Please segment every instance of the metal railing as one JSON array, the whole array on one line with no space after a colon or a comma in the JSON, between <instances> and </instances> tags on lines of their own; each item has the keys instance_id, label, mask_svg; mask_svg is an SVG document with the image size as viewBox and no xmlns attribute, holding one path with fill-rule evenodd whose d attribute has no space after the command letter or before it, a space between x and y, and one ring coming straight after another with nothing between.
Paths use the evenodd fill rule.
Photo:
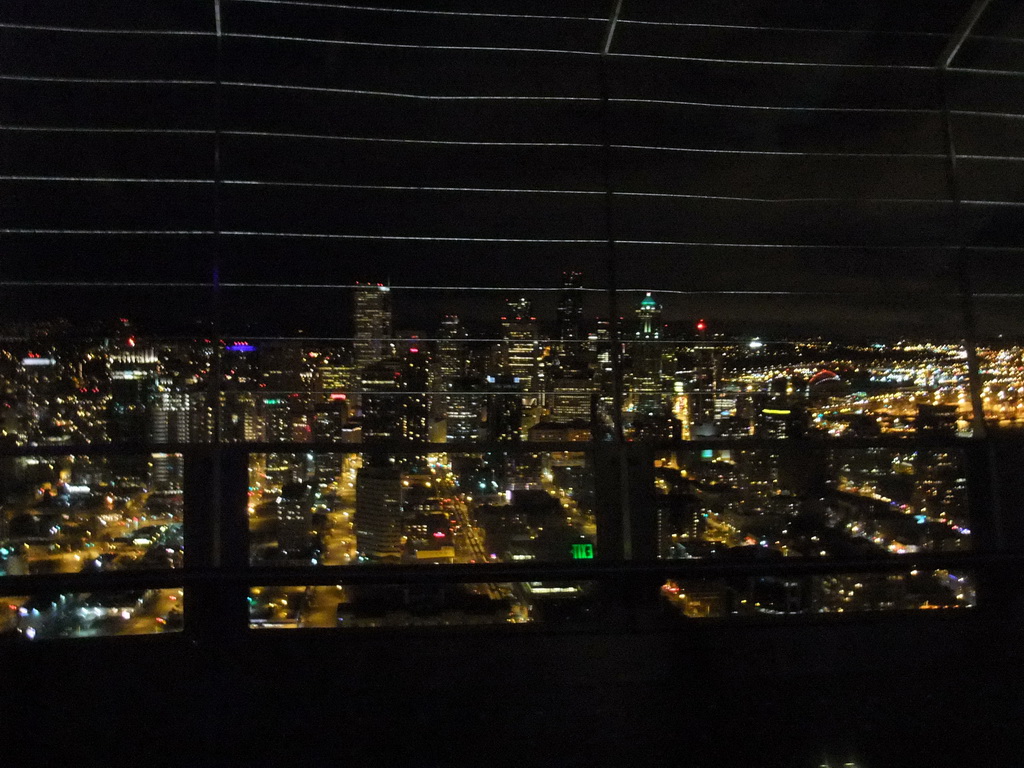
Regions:
<instances>
[{"instance_id":1,"label":"metal railing","mask_svg":"<svg viewBox=\"0 0 1024 768\"><path fill-rule=\"evenodd\" d=\"M12 595L43 593L185 588L185 637L193 640L238 637L249 625L247 595L257 586L479 583L562 580L595 582L607 623L635 628L649 627L657 614L658 588L667 579L802 577L848 574L900 574L916 569L948 569L975 575L978 611L1008 612L1020 603L1024 549L1006 543L1019 541L1024 484L1016 469L1024 463L1024 437L994 434L983 440L941 439L715 440L646 444L641 443L397 444L388 447L393 453L502 451L513 455L568 450L589 456L594 481L597 542L594 560L557 562L454 563L450 564L250 565L247 510L249 455L256 453L361 453L367 446L346 443L248 443L209 445L182 444L47 446L3 450L2 457L54 455L124 456L174 452L184 456L184 527L186 542L183 569L13 575L0 578L0 593ZM814 450L941 447L960 451L965 461L972 548L970 552L921 552L863 557L793 557L739 562L710 559L659 560L654 542L655 500L651 471L656 450L694 450L706 447ZM792 621L794 617L765 617L765 621ZM842 621L851 615L830 614L827 619Z\"/></svg>"}]
</instances>

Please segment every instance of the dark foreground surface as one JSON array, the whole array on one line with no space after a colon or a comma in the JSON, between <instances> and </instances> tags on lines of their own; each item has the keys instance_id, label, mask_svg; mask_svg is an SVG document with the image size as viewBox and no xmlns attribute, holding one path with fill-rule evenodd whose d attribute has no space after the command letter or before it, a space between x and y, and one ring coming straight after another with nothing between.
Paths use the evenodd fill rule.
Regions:
<instances>
[{"instance_id":1,"label":"dark foreground surface","mask_svg":"<svg viewBox=\"0 0 1024 768\"><path fill-rule=\"evenodd\" d=\"M573 632L500 631L349 633L326 631L259 631L228 642L198 643L180 635L0 644L0 725L4 741L2 765L394 765L842 766L874 768L1024 764L1021 626L1005 616L935 614L861 617L836 621L797 619L783 623L693 622L670 630Z\"/></svg>"}]
</instances>

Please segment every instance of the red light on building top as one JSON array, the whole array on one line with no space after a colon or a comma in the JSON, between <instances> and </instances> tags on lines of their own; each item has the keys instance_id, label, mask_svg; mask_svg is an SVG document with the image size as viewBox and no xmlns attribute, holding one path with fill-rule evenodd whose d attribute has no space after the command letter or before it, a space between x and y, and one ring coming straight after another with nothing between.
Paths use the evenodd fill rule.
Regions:
<instances>
[{"instance_id":1,"label":"red light on building top","mask_svg":"<svg viewBox=\"0 0 1024 768\"><path fill-rule=\"evenodd\" d=\"M696 327L697 330L702 332L706 330L706 325L705 321L702 319L697 322Z\"/></svg>"},{"instance_id":2,"label":"red light on building top","mask_svg":"<svg viewBox=\"0 0 1024 768\"><path fill-rule=\"evenodd\" d=\"M410 353L418 353L419 351L419 349L415 347L413 347L409 349Z\"/></svg>"},{"instance_id":3,"label":"red light on building top","mask_svg":"<svg viewBox=\"0 0 1024 768\"><path fill-rule=\"evenodd\" d=\"M136 341L134 336L130 336L127 340L127 346L132 347L136 346Z\"/></svg>"}]
</instances>

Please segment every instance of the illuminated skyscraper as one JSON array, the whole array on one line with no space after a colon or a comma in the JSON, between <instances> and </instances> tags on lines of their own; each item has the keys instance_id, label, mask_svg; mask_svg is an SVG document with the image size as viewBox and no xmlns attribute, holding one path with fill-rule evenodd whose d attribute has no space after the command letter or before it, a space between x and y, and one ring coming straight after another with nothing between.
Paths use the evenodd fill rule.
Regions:
<instances>
[{"instance_id":1,"label":"illuminated skyscraper","mask_svg":"<svg viewBox=\"0 0 1024 768\"><path fill-rule=\"evenodd\" d=\"M501 319L503 336L502 353L502 367L505 373L519 379L524 393L531 393L537 389L538 362L540 354L537 319L530 315L530 302L525 298L519 298L508 302L509 314Z\"/></svg>"},{"instance_id":2,"label":"illuminated skyscraper","mask_svg":"<svg viewBox=\"0 0 1024 768\"><path fill-rule=\"evenodd\" d=\"M284 553L293 553L307 548L313 539L311 534L313 506L311 486L299 483L290 483L283 488L275 506L278 530L277 534L279 548Z\"/></svg>"},{"instance_id":3,"label":"illuminated skyscraper","mask_svg":"<svg viewBox=\"0 0 1024 768\"><path fill-rule=\"evenodd\" d=\"M448 380L466 375L467 365L467 345L464 340L468 335L465 328L460 322L458 315L448 314L441 321L438 346L438 371L443 380Z\"/></svg>"},{"instance_id":4,"label":"illuminated skyscraper","mask_svg":"<svg viewBox=\"0 0 1024 768\"><path fill-rule=\"evenodd\" d=\"M648 291L636 311L639 328L635 335L636 341L631 348L633 396L638 410L649 410L658 406L661 400L662 361L661 348L661 307Z\"/></svg>"},{"instance_id":5,"label":"illuminated skyscraper","mask_svg":"<svg viewBox=\"0 0 1024 768\"><path fill-rule=\"evenodd\" d=\"M378 283L374 284L359 285L355 290L354 319L354 357L357 370L361 370L367 366L389 355L391 351L386 340L390 339L392 334L392 309L390 287Z\"/></svg>"},{"instance_id":6,"label":"illuminated skyscraper","mask_svg":"<svg viewBox=\"0 0 1024 768\"><path fill-rule=\"evenodd\" d=\"M156 393L156 379L159 369L158 356L151 350L132 350L113 353L110 358L110 384L111 396L108 414L109 437L113 442L136 443L143 441L146 437L147 411Z\"/></svg>"},{"instance_id":7,"label":"illuminated skyscraper","mask_svg":"<svg viewBox=\"0 0 1024 768\"><path fill-rule=\"evenodd\" d=\"M386 466L370 466L361 468L357 473L356 488L356 508L354 520L357 548L361 557L375 560L400 558L402 550L402 508L403 494L402 475L399 469Z\"/></svg>"},{"instance_id":8,"label":"illuminated skyscraper","mask_svg":"<svg viewBox=\"0 0 1024 768\"><path fill-rule=\"evenodd\" d=\"M363 423L363 441L370 444L388 441L425 441L429 439L429 355L415 347L403 358L387 358L367 367L361 379L364 392L362 409Z\"/></svg>"},{"instance_id":9,"label":"illuminated skyscraper","mask_svg":"<svg viewBox=\"0 0 1024 768\"><path fill-rule=\"evenodd\" d=\"M108 436L113 443L143 443L148 437L149 415L156 393L159 362L153 350L129 349L110 355L110 399L107 416ZM117 477L147 478L149 458L144 455L111 456L110 467Z\"/></svg>"},{"instance_id":10,"label":"illuminated skyscraper","mask_svg":"<svg viewBox=\"0 0 1024 768\"><path fill-rule=\"evenodd\" d=\"M174 390L172 382L169 378L161 377L157 379L157 388L149 414L149 430L152 441L156 443L186 443L197 439L193 433L194 421L193 416L204 393L199 393L198 397L192 393ZM161 491L179 491L183 489L184 475L183 456L157 453L153 455L151 478L154 489Z\"/></svg>"},{"instance_id":11,"label":"illuminated skyscraper","mask_svg":"<svg viewBox=\"0 0 1024 768\"><path fill-rule=\"evenodd\" d=\"M516 377L506 375L486 377L486 387L488 391L486 437L489 442L519 442L522 436L523 410L521 392L522 388L521 383Z\"/></svg>"},{"instance_id":12,"label":"illuminated skyscraper","mask_svg":"<svg viewBox=\"0 0 1024 768\"><path fill-rule=\"evenodd\" d=\"M559 295L557 311L558 338L563 341L573 341L581 338L582 299L583 295L581 289L582 273L574 271L563 272L563 290ZM567 345L563 352L571 355L578 351L575 345Z\"/></svg>"},{"instance_id":13,"label":"illuminated skyscraper","mask_svg":"<svg viewBox=\"0 0 1024 768\"><path fill-rule=\"evenodd\" d=\"M583 369L564 369L551 381L550 412L551 419L560 422L586 422L589 426L593 415L594 384L592 373Z\"/></svg>"},{"instance_id":14,"label":"illuminated skyscraper","mask_svg":"<svg viewBox=\"0 0 1024 768\"><path fill-rule=\"evenodd\" d=\"M483 392L485 384L483 380L475 377L460 377L445 382L445 398L446 440L451 441L474 440L480 439L483 420L485 398Z\"/></svg>"},{"instance_id":15,"label":"illuminated skyscraper","mask_svg":"<svg viewBox=\"0 0 1024 768\"><path fill-rule=\"evenodd\" d=\"M360 555L372 559L396 558L401 556L403 512L402 468L422 469L423 456L404 454L390 456L381 444L387 442L426 442L429 437L429 355L414 346L403 358L388 358L370 366L363 372L362 385L365 392L362 411L363 427L363 441L369 446L364 459L364 466L357 472L355 521L357 544Z\"/></svg>"}]
</instances>

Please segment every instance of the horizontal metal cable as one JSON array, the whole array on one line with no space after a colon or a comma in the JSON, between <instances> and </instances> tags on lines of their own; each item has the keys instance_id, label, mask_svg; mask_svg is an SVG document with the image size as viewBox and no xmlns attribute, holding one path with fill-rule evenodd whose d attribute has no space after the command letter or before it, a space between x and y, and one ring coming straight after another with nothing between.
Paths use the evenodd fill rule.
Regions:
<instances>
[{"instance_id":1,"label":"horizontal metal cable","mask_svg":"<svg viewBox=\"0 0 1024 768\"><path fill-rule=\"evenodd\" d=\"M242 282L176 281L144 281L0 280L0 287L15 288L170 288L190 289L329 290L353 291L366 288L366 285L350 284L276 282L272 283ZM662 287L645 287L635 288L621 287L616 292L624 293L689 296L735 296L768 297L774 296L833 297L878 297L878 292L874 290L820 290L674 289ZM607 288L587 287L569 288L561 287L434 285L388 285L391 291L460 292L495 292L510 295L521 293L561 293L566 292L607 293ZM934 298L953 298L961 294L950 291L924 291L907 288L906 294ZM980 298L1024 298L1023 292L977 293L971 294ZM408 337L420 341L460 341L456 338L436 338ZM547 340L571 343L590 343L596 340L560 340L551 338ZM332 340L353 340L357 337L331 336ZM632 343L651 340L631 340L626 337L625 342ZM380 337L381 339L400 340L400 337ZM900 295L900 291L891 291L886 295ZM488 339L473 338L474 342Z\"/></svg>"},{"instance_id":2,"label":"horizontal metal cable","mask_svg":"<svg viewBox=\"0 0 1024 768\"><path fill-rule=\"evenodd\" d=\"M436 95L424 94L317 86L305 86L281 84L258 83L235 81L224 81L222 85L235 87L275 89L325 93L333 93L434 101L535 101L589 103L598 103L602 100L598 97L582 96L545 96L523 95Z\"/></svg>"},{"instance_id":3,"label":"horizontal metal cable","mask_svg":"<svg viewBox=\"0 0 1024 768\"><path fill-rule=\"evenodd\" d=\"M0 74L0 80L26 82L48 82L74 84L127 85L189 85L210 86L218 84L213 80L167 79L151 78L93 78L77 77Z\"/></svg>"},{"instance_id":4,"label":"horizontal metal cable","mask_svg":"<svg viewBox=\"0 0 1024 768\"><path fill-rule=\"evenodd\" d=\"M746 31L779 32L849 35L874 35L912 37L924 37L945 39L949 36L944 33L894 30L816 28L810 27L796 27L713 23L656 21L622 18L619 22L627 25L678 28L712 29Z\"/></svg>"},{"instance_id":5,"label":"horizontal metal cable","mask_svg":"<svg viewBox=\"0 0 1024 768\"><path fill-rule=\"evenodd\" d=\"M889 107L834 107L812 106L734 104L719 102L703 102L686 100L618 97L611 97L609 103L632 104L644 104L741 110L793 112L816 112L846 114L897 114L920 115L938 115L942 112L937 109ZM1013 113L992 111L957 109L950 109L950 114L957 116L992 117L1015 119L1024 119L1024 113Z\"/></svg>"},{"instance_id":6,"label":"horizontal metal cable","mask_svg":"<svg viewBox=\"0 0 1024 768\"><path fill-rule=\"evenodd\" d=\"M599 97L581 96L499 95L441 95L360 89L230 81L223 81L222 85L236 87L287 90L434 101L520 101L594 103L602 101ZM908 114L939 115L939 109L886 107L839 107L738 104L667 99L611 97L608 103L665 105L743 110L797 112L815 112L845 114ZM215 81L199 80L172 80L137 78L131 79L107 78L74 78L0 74L0 80L31 82L48 82L73 84L128 85L215 85ZM1024 113L958 109L951 109L949 113L955 116L992 117L1010 119L1024 119ZM71 130L118 131L123 129L112 128L70 129Z\"/></svg>"},{"instance_id":7,"label":"horizontal metal cable","mask_svg":"<svg viewBox=\"0 0 1024 768\"><path fill-rule=\"evenodd\" d=\"M102 592L111 590L192 588L201 585L232 584L237 587L308 586L534 582L539 581L615 581L619 587L631 580L649 581L652 596L658 583L667 578L699 578L837 575L874 573L898 575L916 570L955 570L959 572L1003 573L1008 578L1024 564L1021 554L1000 554L929 552L864 558L820 557L787 557L771 560L738 562L711 557L674 560L634 561L572 560L539 564L494 562L443 564L292 565L250 566L240 569L200 569L126 570L91 573L61 573L3 576L4 594ZM862 619L863 614L791 614L770 616L767 621L784 620L787 625L800 618L834 623ZM915 621L925 621L921 611L888 611L883 612L890 619L900 615L911 615ZM523 632L521 625L489 625L491 631ZM289 643L294 642L298 633L305 631L326 632L322 629L288 631ZM104 636L103 643L125 642L125 636ZM138 643L145 635L136 635L129 642ZM173 634L160 639L163 643L173 638ZM443 627L444 633L451 633L452 627ZM729 615L727 621L743 620ZM395 627L376 630L394 632Z\"/></svg>"},{"instance_id":8,"label":"horizontal metal cable","mask_svg":"<svg viewBox=\"0 0 1024 768\"><path fill-rule=\"evenodd\" d=\"M881 70L894 70L932 72L935 68L925 65L848 63L828 62L813 62L723 58L686 56L663 54L637 53L623 53L611 52L607 55L616 58L629 58L655 60L667 60L700 63L751 66L840 69Z\"/></svg>"},{"instance_id":9,"label":"horizontal metal cable","mask_svg":"<svg viewBox=\"0 0 1024 768\"><path fill-rule=\"evenodd\" d=\"M105 177L53 176L5 174L0 174L0 181L62 182L103 183L133 183L178 184L212 184L216 182L212 179L194 178L165 178L115 177Z\"/></svg>"},{"instance_id":10,"label":"horizontal metal cable","mask_svg":"<svg viewBox=\"0 0 1024 768\"><path fill-rule=\"evenodd\" d=\"M556 244L606 244L606 239L572 238L506 238L462 237L454 236L444 237L409 235L376 235L329 233L284 233L237 230L225 230L221 233L228 236L260 236L286 238L300 238L356 240L458 242L519 243Z\"/></svg>"},{"instance_id":11,"label":"horizontal metal cable","mask_svg":"<svg viewBox=\"0 0 1024 768\"><path fill-rule=\"evenodd\" d=\"M246 130L223 130L219 135L228 136L338 141L343 142L438 146L468 146L514 148L569 148L602 149L602 144L589 142L476 141L357 136ZM946 155L939 153L875 152L830 152L711 148L632 144L610 144L610 148L635 151L670 152L704 154L841 158L901 158L946 160ZM0 131L135 134L156 134L212 136L217 132L207 129L105 128L46 126L0 125ZM1024 156L976 154L957 154L958 160L1013 162L1024 162Z\"/></svg>"},{"instance_id":12,"label":"horizontal metal cable","mask_svg":"<svg viewBox=\"0 0 1024 768\"><path fill-rule=\"evenodd\" d=\"M221 183L228 186L248 186L369 191L399 191L561 195L601 196L608 193L596 190L526 188L458 187L411 185L350 184L323 182L308 182L224 179ZM774 198L677 193L615 191L615 197L681 198L686 199L767 203L811 203L818 202L847 204L861 202L870 203L949 204L949 200L930 198L864 198L854 197L844 198L830 197ZM100 177L0 175L0 181L108 183L208 184L214 184L213 179L134 178ZM1024 205L1024 203L963 200L963 204Z\"/></svg>"},{"instance_id":13,"label":"horizontal metal cable","mask_svg":"<svg viewBox=\"0 0 1024 768\"><path fill-rule=\"evenodd\" d=\"M214 136L217 132L212 129L184 128L159 128L139 127L135 128L107 127L55 126L0 125L0 131L25 132L85 133L107 134L172 135L183 135Z\"/></svg>"},{"instance_id":14,"label":"horizontal metal cable","mask_svg":"<svg viewBox=\"0 0 1024 768\"><path fill-rule=\"evenodd\" d=\"M231 180L227 179L222 182L226 185L245 186L271 186L375 191L415 191L530 194L596 195L606 194L599 190L549 189L537 188L503 188L481 187L454 187L419 185L384 185L319 182L266 181L254 180Z\"/></svg>"},{"instance_id":15,"label":"horizontal metal cable","mask_svg":"<svg viewBox=\"0 0 1024 768\"><path fill-rule=\"evenodd\" d=\"M220 183L230 186L247 186L370 191L396 191L562 195L602 196L608 194L599 190L524 188L452 187L417 185L344 184L339 183L224 179ZM794 204L823 203L848 205L857 203L880 204L912 204L949 205L951 201L940 198L878 198L856 197L803 197L781 198L658 192L614 191L615 197L636 197L736 202L749 202L765 204ZM146 183L169 184L215 184L213 179L138 178L8 175L0 175L0 181L16 181L78 183ZM1024 201L999 201L967 199L959 201L963 205L1024 207Z\"/></svg>"},{"instance_id":16,"label":"horizontal metal cable","mask_svg":"<svg viewBox=\"0 0 1024 768\"><path fill-rule=\"evenodd\" d=\"M524 244L607 244L607 239L513 238L441 237L418 235L381 235L326 233L279 232L228 230L144 230L103 229L14 228L2 228L0 234L52 234L75 235L170 236L219 235L238 237L255 237L430 242L482 242ZM618 239L614 241L621 245L651 245L702 248L714 247L735 249L740 248L769 249L868 251L898 252L903 251L955 251L959 246L948 244L924 245L814 244L753 243ZM992 252L1009 252L1024 251L1024 246L969 245L970 250Z\"/></svg>"},{"instance_id":17,"label":"horizontal metal cable","mask_svg":"<svg viewBox=\"0 0 1024 768\"><path fill-rule=\"evenodd\" d=\"M69 229L47 228L2 228L0 234L51 234L74 235L135 235L158 236L177 236L210 235L216 234L216 230L136 230L114 229Z\"/></svg>"},{"instance_id":18,"label":"horizontal metal cable","mask_svg":"<svg viewBox=\"0 0 1024 768\"><path fill-rule=\"evenodd\" d=\"M197 30L168 30L146 29L100 28L90 28L50 25L27 24L21 23L0 22L0 29L15 29L31 31L48 31L93 34L106 34L144 36L150 35L155 36L191 36L214 37L216 32Z\"/></svg>"},{"instance_id":19,"label":"horizontal metal cable","mask_svg":"<svg viewBox=\"0 0 1024 768\"><path fill-rule=\"evenodd\" d=\"M365 443L341 441L319 441L299 442L282 440L271 442L238 441L167 443L154 442L142 443L98 442L70 445L1 446L0 456L141 455L156 453L205 453L215 446L225 453L362 453L368 450L383 450L394 454L441 453L478 453L482 451L498 451L510 454L524 454L534 452L591 452L595 446L609 445L596 440L556 442L523 440L518 442L476 441L465 440L444 442L393 440ZM721 437L650 441L643 444L653 450L687 450L708 448L771 449L791 449L811 451L819 449L891 448L896 449L940 447L958 449L966 452L979 450L983 445L969 437L893 434L870 437L833 437L819 433L807 435L799 439L770 437ZM1009 432L988 437L985 442L1015 446L1021 446L1020 432ZM259 394L251 391L234 390L238 394ZM233 390L221 390L225 395Z\"/></svg>"},{"instance_id":20,"label":"horizontal metal cable","mask_svg":"<svg viewBox=\"0 0 1024 768\"><path fill-rule=\"evenodd\" d=\"M620 149L705 154L749 155L766 156L843 158L847 157L862 158L903 158L926 159L946 159L945 155L941 153L889 152L827 152L783 150L733 149L684 147L657 145L617 144L609 144L612 149ZM1024 160L1024 157L1014 158Z\"/></svg>"},{"instance_id":21,"label":"horizontal metal cable","mask_svg":"<svg viewBox=\"0 0 1024 768\"><path fill-rule=\"evenodd\" d=\"M347 10L435 16L538 20L556 20L581 21L605 23L608 19L601 17L570 16L564 15L522 14L486 12L472 12L425 9L412 9L314 2L307 0L232 0L232 2L315 7L337 10Z\"/></svg>"},{"instance_id":22,"label":"horizontal metal cable","mask_svg":"<svg viewBox=\"0 0 1024 768\"><path fill-rule=\"evenodd\" d=\"M823 28L764 25L655 21L635 19L618 19L621 24L654 27L816 34L903 37L948 38L947 33L900 30ZM428 9L406 9L353 5L346 5L288 0L233 0L239 2L316 7L337 10L349 10L398 14L412 14L428 16L511 19L537 21L551 21L556 20L607 23L605 17L448 11ZM96 34L147 35L216 36L215 31L195 30L138 29L82 27L4 22L0 22L0 28ZM1024 44L1024 39L997 35L971 35L970 40Z\"/></svg>"},{"instance_id":23,"label":"horizontal metal cable","mask_svg":"<svg viewBox=\"0 0 1024 768\"><path fill-rule=\"evenodd\" d=\"M901 30L870 29L856 28L851 29L734 24L691 22L674 22L631 19L619 19L619 24L655 27L750 31L836 35L847 35L930 38L940 40L947 40L951 33ZM1024 43L1024 39L997 35L972 35L967 36L969 40L1018 44Z\"/></svg>"},{"instance_id":24,"label":"horizontal metal cable","mask_svg":"<svg viewBox=\"0 0 1024 768\"><path fill-rule=\"evenodd\" d=\"M293 36L247 33L239 33L225 32L222 36L229 39L246 39L309 43L356 47L395 49L482 52L547 54L598 56L599 52L573 49L554 49L488 46L474 46L395 43L323 38L313 38Z\"/></svg>"},{"instance_id":25,"label":"horizontal metal cable","mask_svg":"<svg viewBox=\"0 0 1024 768\"><path fill-rule=\"evenodd\" d=\"M347 142L357 142L438 146L520 147L555 148L588 148L599 149L604 148L602 144L591 142L545 142L523 141L485 141L426 139L350 136L346 135L314 134L245 130L223 130L221 136L255 137L324 140Z\"/></svg>"},{"instance_id":26,"label":"horizontal metal cable","mask_svg":"<svg viewBox=\"0 0 1024 768\"><path fill-rule=\"evenodd\" d=\"M946 69L951 72L997 76L1024 77L1024 69L1018 70L1010 70L990 69L974 67L950 66Z\"/></svg>"},{"instance_id":27,"label":"horizontal metal cable","mask_svg":"<svg viewBox=\"0 0 1024 768\"><path fill-rule=\"evenodd\" d=\"M601 56L601 52L573 49L546 49L511 47L441 45L392 43L368 41L244 33L224 33L224 38L271 40L355 47L477 52L522 53L592 56ZM932 71L933 67L926 65L816 62L706 57L643 53L609 52L611 57L683 61L701 63L759 66L807 67L850 69Z\"/></svg>"}]
</instances>

